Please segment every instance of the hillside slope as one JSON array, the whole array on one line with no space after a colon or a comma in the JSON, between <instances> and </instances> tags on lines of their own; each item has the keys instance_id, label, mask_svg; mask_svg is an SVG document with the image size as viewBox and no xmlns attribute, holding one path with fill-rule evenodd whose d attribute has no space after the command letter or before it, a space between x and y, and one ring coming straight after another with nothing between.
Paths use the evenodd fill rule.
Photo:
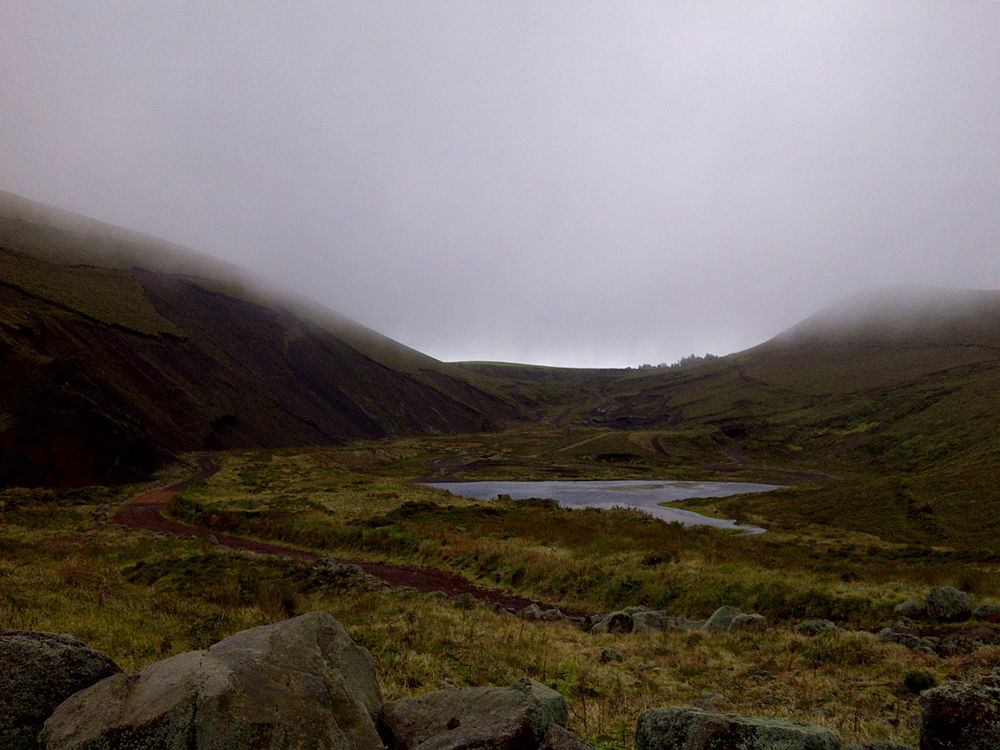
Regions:
<instances>
[{"instance_id":1,"label":"hillside slope","mask_svg":"<svg viewBox=\"0 0 1000 750\"><path fill-rule=\"evenodd\" d=\"M734 461L802 467L842 477L812 491L800 491L747 498L729 507L762 514L771 528L787 523L818 523L869 532L898 541L921 541L1000 550L1000 489L995 482L1000 470L1000 292L979 290L898 289L859 294L810 318L758 347L692 367L634 373L613 383L600 406L576 413L576 419L595 425L631 424L678 431L709 430Z\"/></svg>"},{"instance_id":2,"label":"hillside slope","mask_svg":"<svg viewBox=\"0 0 1000 750\"><path fill-rule=\"evenodd\" d=\"M108 482L134 478L154 467L164 453L217 448L298 445L421 432L469 432L492 428L518 414L517 406L472 374L434 360L329 311L262 290L237 269L178 247L5 193L0 194L0 485Z\"/></svg>"}]
</instances>

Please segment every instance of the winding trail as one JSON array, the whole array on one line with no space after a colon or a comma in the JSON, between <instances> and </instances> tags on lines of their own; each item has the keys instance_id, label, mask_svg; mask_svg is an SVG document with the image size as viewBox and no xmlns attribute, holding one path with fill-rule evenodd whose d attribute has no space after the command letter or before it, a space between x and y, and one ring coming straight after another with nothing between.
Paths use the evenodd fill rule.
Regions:
<instances>
[{"instance_id":1,"label":"winding trail","mask_svg":"<svg viewBox=\"0 0 1000 750\"><path fill-rule=\"evenodd\" d=\"M193 475L168 486L151 490L136 497L115 513L112 519L117 523L132 528L179 537L192 536L202 538L214 537L220 546L230 549L306 561L314 561L329 557L317 553L288 546L258 541L227 535L165 518L161 512L182 491L193 484L208 479L219 469L208 455L198 455L197 470ZM339 563L355 565L393 587L411 587L423 592L442 592L450 597L467 593L479 600L517 611L533 603L544 609L553 607L539 601L476 585L457 575L431 568L392 565L353 560L336 559ZM578 611L563 610L568 615L584 614Z\"/></svg>"}]
</instances>

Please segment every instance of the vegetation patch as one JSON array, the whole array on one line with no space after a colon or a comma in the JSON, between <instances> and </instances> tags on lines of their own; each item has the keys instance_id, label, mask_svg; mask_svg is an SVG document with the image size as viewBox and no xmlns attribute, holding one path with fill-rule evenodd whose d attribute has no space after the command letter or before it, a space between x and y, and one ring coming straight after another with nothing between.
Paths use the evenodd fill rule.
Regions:
<instances>
[{"instance_id":1,"label":"vegetation patch","mask_svg":"<svg viewBox=\"0 0 1000 750\"><path fill-rule=\"evenodd\" d=\"M16 287L30 295L43 299L104 324L117 326L148 335L168 334L183 338L183 333L172 323L156 312L142 288L127 271L85 266L56 265L0 249L0 282Z\"/></svg>"}]
</instances>

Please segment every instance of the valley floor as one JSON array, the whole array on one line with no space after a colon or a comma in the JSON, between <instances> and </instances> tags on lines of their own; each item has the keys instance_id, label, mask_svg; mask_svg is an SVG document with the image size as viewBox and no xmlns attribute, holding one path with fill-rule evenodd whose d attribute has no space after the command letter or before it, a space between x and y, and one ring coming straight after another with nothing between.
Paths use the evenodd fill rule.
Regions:
<instances>
[{"instance_id":1,"label":"valley floor","mask_svg":"<svg viewBox=\"0 0 1000 750\"><path fill-rule=\"evenodd\" d=\"M711 476L699 463L638 451L650 438L639 433L522 432L381 441L336 447L218 453L219 472L187 487L168 507L172 519L210 532L303 551L298 560L226 550L203 538L177 538L123 527L110 520L134 497L181 480L196 465L178 466L147 487L40 490L9 489L0 493L0 627L72 633L117 660L125 669L208 644L243 628L313 609L329 610L374 654L388 699L452 685L507 684L524 675L552 685L570 700L572 729L604 748L631 747L636 715L645 708L694 700L706 692L722 693L733 712L797 718L838 729L847 741L891 740L915 744L916 686L981 673L1000 663L1000 650L991 646L945 658L879 641L873 632L892 621L892 606L939 583L971 590L975 603L997 591L997 566L944 550L886 541L874 535L806 524L753 536L668 524L628 511L568 511L545 501L476 502L414 485L412 479L443 474L465 478ZM468 598L384 586L366 576L326 574L312 557L331 557L406 569L434 569L517 599L552 602L569 611L602 612L638 603L695 618L706 618L717 606L730 605L765 615L773 627L759 634L714 634L703 632L589 634L570 622L529 622ZM812 638L792 632L792 624L815 617L830 618L846 630ZM735 469L714 474L772 482L779 471L742 460ZM688 502L686 506L715 513L742 506L739 498ZM634 453L635 460L594 460L600 454ZM605 648L619 651L623 660L601 660Z\"/></svg>"}]
</instances>

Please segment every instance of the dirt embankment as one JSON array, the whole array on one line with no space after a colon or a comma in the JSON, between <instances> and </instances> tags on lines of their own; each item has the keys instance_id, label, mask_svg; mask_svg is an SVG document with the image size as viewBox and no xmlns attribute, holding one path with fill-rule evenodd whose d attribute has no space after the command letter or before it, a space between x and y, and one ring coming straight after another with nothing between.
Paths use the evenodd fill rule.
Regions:
<instances>
[{"instance_id":1,"label":"dirt embankment","mask_svg":"<svg viewBox=\"0 0 1000 750\"><path fill-rule=\"evenodd\" d=\"M114 516L114 522L133 528L175 536L213 537L222 547L261 554L278 556L307 561L318 560L325 556L306 550L216 533L210 530L178 522L164 517L161 512L183 490L195 483L207 479L218 470L211 458L203 455L198 457L197 471L186 479L162 488L155 489L138 496L120 509ZM466 593L480 600L516 611L534 603L546 609L551 606L534 600L475 585L460 576L436 569L384 564L338 558L337 562L355 565L393 587L408 586L423 592L439 591L453 597ZM581 614L567 610L565 614Z\"/></svg>"}]
</instances>

